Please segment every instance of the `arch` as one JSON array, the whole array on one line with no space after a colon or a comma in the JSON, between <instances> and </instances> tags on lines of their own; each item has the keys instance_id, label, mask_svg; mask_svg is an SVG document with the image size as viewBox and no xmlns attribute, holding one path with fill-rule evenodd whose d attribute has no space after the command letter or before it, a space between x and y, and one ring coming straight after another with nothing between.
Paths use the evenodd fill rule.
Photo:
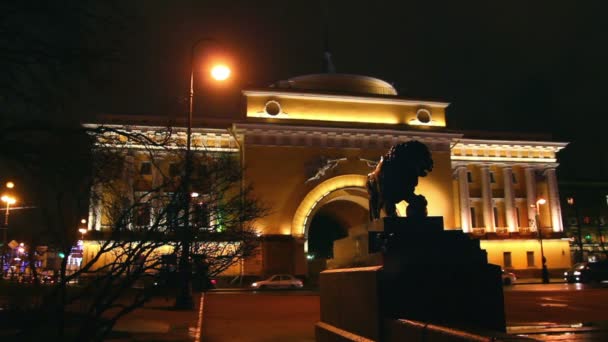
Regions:
<instances>
[{"instance_id":1,"label":"arch","mask_svg":"<svg viewBox=\"0 0 608 342\"><path fill-rule=\"evenodd\" d=\"M319 203L328 195L337 190L348 188L366 188L367 176L365 175L351 174L342 175L331 178L319 184L310 191L308 193L300 203L294 214L291 229L292 235L303 237L305 237L307 232L307 227L310 222L311 216Z\"/></svg>"}]
</instances>

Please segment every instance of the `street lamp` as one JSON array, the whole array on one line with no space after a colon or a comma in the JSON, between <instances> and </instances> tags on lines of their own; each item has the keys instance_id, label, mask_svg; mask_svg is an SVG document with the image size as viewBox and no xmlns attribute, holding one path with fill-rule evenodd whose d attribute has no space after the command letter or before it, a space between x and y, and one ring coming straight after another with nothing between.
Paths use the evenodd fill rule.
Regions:
<instances>
[{"instance_id":1,"label":"street lamp","mask_svg":"<svg viewBox=\"0 0 608 342\"><path fill-rule=\"evenodd\" d=\"M83 225L77 230L81 233L81 240L84 240L84 236L87 232L88 231L85 225L86 225L86 219L81 219L80 223Z\"/></svg>"},{"instance_id":2,"label":"street lamp","mask_svg":"<svg viewBox=\"0 0 608 342\"><path fill-rule=\"evenodd\" d=\"M176 297L175 308L180 309L192 309L193 305L191 281L191 272L190 253L191 237L189 217L190 203L192 195L190 192L190 180L192 172L192 157L191 150L192 128L194 88L194 61L196 48L202 43L218 43L214 39L208 38L201 38L193 44L191 49L190 72L189 108L187 120L187 138L185 158L185 171L181 192L184 203L184 221L183 230L181 236L181 257L178 264L180 281ZM229 78L231 71L226 65L222 64L211 68L210 72L213 79L217 81L223 81Z\"/></svg>"},{"instance_id":3,"label":"street lamp","mask_svg":"<svg viewBox=\"0 0 608 342\"><path fill-rule=\"evenodd\" d=\"M540 217L539 215L540 205L544 205L547 201L543 198L539 198L535 203L536 204L531 206L535 207L535 223L537 231L540 244L541 252L542 274L541 272L542 278L542 283L546 284L549 283L549 275L548 270L546 264L546 259L544 254L543 243L542 230L540 226Z\"/></svg>"},{"instance_id":4,"label":"street lamp","mask_svg":"<svg viewBox=\"0 0 608 342\"><path fill-rule=\"evenodd\" d=\"M9 220L10 206L16 203L16 198L15 198L9 194L4 194L1 198L2 202L6 202L6 208L3 228L3 246L0 270L0 274L3 275L4 273L5 257L7 250L7 235ZM7 182L6 185L7 188L10 189L14 188L14 182Z\"/></svg>"}]
</instances>

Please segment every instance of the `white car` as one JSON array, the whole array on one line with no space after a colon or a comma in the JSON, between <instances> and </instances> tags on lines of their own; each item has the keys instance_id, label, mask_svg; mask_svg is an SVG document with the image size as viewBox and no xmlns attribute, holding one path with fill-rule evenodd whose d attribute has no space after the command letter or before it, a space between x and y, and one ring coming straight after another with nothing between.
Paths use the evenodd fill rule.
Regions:
<instances>
[{"instance_id":1,"label":"white car","mask_svg":"<svg viewBox=\"0 0 608 342\"><path fill-rule=\"evenodd\" d=\"M503 269L502 272L502 281L504 285L510 285L514 284L517 278L515 274L512 272L507 271Z\"/></svg>"},{"instance_id":2,"label":"white car","mask_svg":"<svg viewBox=\"0 0 608 342\"><path fill-rule=\"evenodd\" d=\"M251 287L255 289L262 289L295 288L303 288L303 282L292 275L286 274L271 275L268 279L252 283Z\"/></svg>"}]
</instances>

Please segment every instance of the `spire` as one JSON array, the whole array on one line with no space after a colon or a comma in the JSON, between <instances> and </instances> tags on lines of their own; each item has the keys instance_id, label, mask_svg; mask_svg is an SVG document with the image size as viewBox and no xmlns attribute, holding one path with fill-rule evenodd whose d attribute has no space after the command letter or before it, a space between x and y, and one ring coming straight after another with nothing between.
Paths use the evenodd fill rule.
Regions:
<instances>
[{"instance_id":1,"label":"spire","mask_svg":"<svg viewBox=\"0 0 608 342\"><path fill-rule=\"evenodd\" d=\"M331 54L329 46L329 11L328 7L327 0L322 1L323 11L324 36L323 71L326 73L336 73L335 67L333 63Z\"/></svg>"}]
</instances>

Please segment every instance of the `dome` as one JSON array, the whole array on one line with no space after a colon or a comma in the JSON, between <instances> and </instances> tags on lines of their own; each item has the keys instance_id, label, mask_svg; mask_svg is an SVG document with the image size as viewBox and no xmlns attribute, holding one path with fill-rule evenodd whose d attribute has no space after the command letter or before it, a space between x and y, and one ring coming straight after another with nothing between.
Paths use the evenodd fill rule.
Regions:
<instances>
[{"instance_id":1,"label":"dome","mask_svg":"<svg viewBox=\"0 0 608 342\"><path fill-rule=\"evenodd\" d=\"M325 73L327 74L313 74L294 77L278 83L279 88L286 88L308 90L314 90L338 92L343 92L358 93L380 95L397 95L395 88L388 82L375 78L366 76L347 74Z\"/></svg>"}]
</instances>

